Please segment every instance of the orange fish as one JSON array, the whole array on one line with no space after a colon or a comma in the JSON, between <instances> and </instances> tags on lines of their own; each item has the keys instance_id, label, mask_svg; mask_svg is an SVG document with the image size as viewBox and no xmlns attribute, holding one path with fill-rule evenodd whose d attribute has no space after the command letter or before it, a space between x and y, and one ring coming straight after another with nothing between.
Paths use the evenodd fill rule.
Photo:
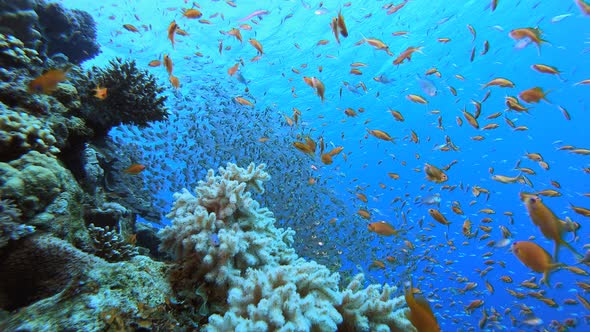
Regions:
<instances>
[{"instance_id":1,"label":"orange fish","mask_svg":"<svg viewBox=\"0 0 590 332\"><path fill-rule=\"evenodd\" d=\"M558 251L560 246L564 245L578 256L581 256L572 246L563 239L564 225L554 213L544 204L539 196L522 192L520 194L520 198L525 204L527 210L532 221L541 231L545 237L554 241L554 259L557 260Z\"/></svg>"},{"instance_id":2,"label":"orange fish","mask_svg":"<svg viewBox=\"0 0 590 332\"><path fill-rule=\"evenodd\" d=\"M518 41L525 39L528 39L524 45L525 46L532 42L536 44L540 55L540 48L542 43L546 43L547 41L541 38L542 32L539 28L533 28L527 27L529 28L522 28L511 30L509 34L510 37Z\"/></svg>"},{"instance_id":3,"label":"orange fish","mask_svg":"<svg viewBox=\"0 0 590 332\"><path fill-rule=\"evenodd\" d=\"M548 286L549 286L549 273L562 264L553 263L550 255L546 250L534 243L529 241L516 241L511 245L511 250L522 263L536 272L543 272L543 277L540 281Z\"/></svg>"},{"instance_id":4,"label":"orange fish","mask_svg":"<svg viewBox=\"0 0 590 332\"><path fill-rule=\"evenodd\" d=\"M379 221L377 222L373 222L368 225L368 230L376 233L383 236L389 236L393 235L398 236L398 230L395 230L391 225L384 221Z\"/></svg>"},{"instance_id":5,"label":"orange fish","mask_svg":"<svg viewBox=\"0 0 590 332\"><path fill-rule=\"evenodd\" d=\"M410 309L406 315L408 319L416 329L418 332L436 332L441 331L436 318L427 300L420 296L415 298L412 281L410 281L410 285L405 291L405 299L407 304Z\"/></svg>"},{"instance_id":6,"label":"orange fish","mask_svg":"<svg viewBox=\"0 0 590 332\"><path fill-rule=\"evenodd\" d=\"M228 69L228 74L231 76L233 76L237 71L239 67L239 63L236 63L236 64Z\"/></svg>"},{"instance_id":7,"label":"orange fish","mask_svg":"<svg viewBox=\"0 0 590 332\"><path fill-rule=\"evenodd\" d=\"M542 99L549 103L551 102L546 98L546 95L550 92L548 91L544 92L541 87L535 87L530 89L523 91L519 94L519 98L525 102L528 103L537 103Z\"/></svg>"},{"instance_id":8,"label":"orange fish","mask_svg":"<svg viewBox=\"0 0 590 332\"><path fill-rule=\"evenodd\" d=\"M400 54L393 62L394 65L398 65L402 63L407 59L409 62L411 59L411 57L414 52L420 52L421 54L421 50L423 47L419 46L421 47L409 47Z\"/></svg>"},{"instance_id":9,"label":"orange fish","mask_svg":"<svg viewBox=\"0 0 590 332\"><path fill-rule=\"evenodd\" d=\"M159 60L153 60L148 63L149 68L150 67L157 67L161 65L161 61Z\"/></svg>"},{"instance_id":10,"label":"orange fish","mask_svg":"<svg viewBox=\"0 0 590 332\"><path fill-rule=\"evenodd\" d=\"M316 77L310 77L304 76L303 79L307 85L308 84L311 87L315 89L318 96L320 96L322 102L324 101L325 97L324 98L325 91L325 87L323 83Z\"/></svg>"},{"instance_id":11,"label":"orange fish","mask_svg":"<svg viewBox=\"0 0 590 332\"><path fill-rule=\"evenodd\" d=\"M98 86L92 91L95 91L95 97L101 100L104 100L107 96L107 88L101 88L100 85L96 85Z\"/></svg>"},{"instance_id":12,"label":"orange fish","mask_svg":"<svg viewBox=\"0 0 590 332\"><path fill-rule=\"evenodd\" d=\"M250 40L249 38L249 42L253 47L257 48L256 49L259 53L260 55L264 54L262 45L256 40L251 38Z\"/></svg>"},{"instance_id":13,"label":"orange fish","mask_svg":"<svg viewBox=\"0 0 590 332\"><path fill-rule=\"evenodd\" d=\"M178 89L180 85L180 83L179 78L173 75L170 75L169 78L169 80L172 85L175 89Z\"/></svg>"},{"instance_id":14,"label":"orange fish","mask_svg":"<svg viewBox=\"0 0 590 332\"><path fill-rule=\"evenodd\" d=\"M254 104L251 102L243 98L238 96L233 99L238 103L245 106L249 106L253 108L254 108Z\"/></svg>"},{"instance_id":15,"label":"orange fish","mask_svg":"<svg viewBox=\"0 0 590 332\"><path fill-rule=\"evenodd\" d=\"M174 39L177 29L179 28L175 21L172 21L169 26L167 30L168 32L168 38L171 42L174 49L175 46L175 39Z\"/></svg>"},{"instance_id":16,"label":"orange fish","mask_svg":"<svg viewBox=\"0 0 590 332\"><path fill-rule=\"evenodd\" d=\"M228 34L233 36L240 41L241 44L243 40L242 37L240 30L235 28L232 28L229 32L228 30Z\"/></svg>"},{"instance_id":17,"label":"orange fish","mask_svg":"<svg viewBox=\"0 0 590 332\"><path fill-rule=\"evenodd\" d=\"M165 68L169 75L172 75L173 67L173 63L170 57L166 54L164 54L163 59Z\"/></svg>"},{"instance_id":18,"label":"orange fish","mask_svg":"<svg viewBox=\"0 0 590 332\"><path fill-rule=\"evenodd\" d=\"M442 170L437 167L427 163L425 163L424 170L425 173L428 180L431 181L438 183L442 183L447 181L448 177Z\"/></svg>"},{"instance_id":19,"label":"orange fish","mask_svg":"<svg viewBox=\"0 0 590 332\"><path fill-rule=\"evenodd\" d=\"M147 167L141 164L133 164L123 171L125 173L133 175L136 175L140 173Z\"/></svg>"},{"instance_id":20,"label":"orange fish","mask_svg":"<svg viewBox=\"0 0 590 332\"><path fill-rule=\"evenodd\" d=\"M347 27L345 23L344 19L341 13L339 10L337 22L340 32L341 35L346 38L348 36L348 32Z\"/></svg>"},{"instance_id":21,"label":"orange fish","mask_svg":"<svg viewBox=\"0 0 590 332\"><path fill-rule=\"evenodd\" d=\"M124 28L129 31L137 33L138 32L140 31L133 25L129 24L124 24L123 27Z\"/></svg>"},{"instance_id":22,"label":"orange fish","mask_svg":"<svg viewBox=\"0 0 590 332\"><path fill-rule=\"evenodd\" d=\"M69 68L65 70L55 69L49 70L28 83L28 91L35 94L39 93L46 94L50 94L56 90L58 83L66 81L68 79L66 76Z\"/></svg>"},{"instance_id":23,"label":"orange fish","mask_svg":"<svg viewBox=\"0 0 590 332\"><path fill-rule=\"evenodd\" d=\"M188 18L191 19L197 19L201 17L202 15L202 14L199 10L195 9L183 9L183 16Z\"/></svg>"}]
</instances>

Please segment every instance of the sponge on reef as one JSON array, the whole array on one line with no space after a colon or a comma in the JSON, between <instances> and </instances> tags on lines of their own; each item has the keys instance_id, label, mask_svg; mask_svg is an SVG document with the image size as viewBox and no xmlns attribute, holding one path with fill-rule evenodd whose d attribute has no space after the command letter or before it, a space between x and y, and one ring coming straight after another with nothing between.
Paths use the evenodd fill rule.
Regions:
<instances>
[{"instance_id":1,"label":"sponge on reef","mask_svg":"<svg viewBox=\"0 0 590 332\"><path fill-rule=\"evenodd\" d=\"M219 176L209 169L206 181L199 181L194 196L186 189L174 195L176 200L171 213L167 217L173 219L173 224L160 231L162 241L161 248L173 254L185 266L196 270L188 274L195 280L187 285L209 285L208 292L220 303L211 303L211 308L222 307L209 317L206 331L250 330L263 331L333 331L338 329L352 331L414 331L406 317L403 297L392 297L396 288L391 286L372 285L362 290L363 275L356 276L347 289L341 291L339 287L340 275L329 271L326 267L298 256L292 247L295 232L290 229L275 228L273 214L267 209L261 207L248 190L263 191L262 183L271 177L264 171L265 165L250 164L246 170L228 162L227 168L219 167Z\"/></svg>"}]
</instances>

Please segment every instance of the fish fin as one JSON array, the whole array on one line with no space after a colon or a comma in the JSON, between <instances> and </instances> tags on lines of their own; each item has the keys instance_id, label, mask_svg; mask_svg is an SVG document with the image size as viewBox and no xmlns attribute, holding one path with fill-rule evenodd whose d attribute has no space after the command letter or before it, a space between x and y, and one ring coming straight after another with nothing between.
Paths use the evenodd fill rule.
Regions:
<instances>
[{"instance_id":1,"label":"fish fin","mask_svg":"<svg viewBox=\"0 0 590 332\"><path fill-rule=\"evenodd\" d=\"M584 256L579 253L576 249L572 247L569 243L562 239L560 239L559 242L559 244L563 245L570 250L575 254L577 259L580 259L584 257ZM558 247L558 245L555 246ZM557 260L556 258L555 260Z\"/></svg>"}]
</instances>

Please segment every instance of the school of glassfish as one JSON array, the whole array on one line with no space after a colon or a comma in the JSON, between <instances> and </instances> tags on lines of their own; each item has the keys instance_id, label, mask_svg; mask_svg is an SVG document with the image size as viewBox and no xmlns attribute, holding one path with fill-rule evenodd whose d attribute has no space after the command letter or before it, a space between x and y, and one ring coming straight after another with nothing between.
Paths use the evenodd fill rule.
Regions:
<instances>
[{"instance_id":1,"label":"school of glassfish","mask_svg":"<svg viewBox=\"0 0 590 332\"><path fill-rule=\"evenodd\" d=\"M412 198L407 194L391 200L397 219L376 217L377 211L367 207L370 200L364 191L369 185L355 187L353 200L358 201L357 217L367 221L366 232L401 242L405 252L414 252L417 259L450 266L454 261L439 262L430 252L443 248L457 250L455 233L462 235L462 246L485 246L491 250L483 255L485 268L477 271L486 289L481 291L478 282L451 270L444 270L465 287L451 290L459 295L474 294L478 297L469 303L454 299L446 306L447 310L463 302L466 315L480 315L479 329L504 329L507 321L519 328L546 326L562 332L579 324L588 324L590 305L584 294L590 291L590 281L577 281L573 295L560 303L546 296L545 287L563 288L562 282L550 283L550 275L557 270L564 270L576 275L588 276L589 255L580 254L581 249L590 249L590 244L580 245L578 232L583 226L582 220L590 217L590 208L570 204L571 213L562 218L553 211L559 208L560 202L548 199L562 196L560 183L554 179L549 182L553 188L537 189L533 180L538 170L520 164L533 162L543 171L550 172L552 161L545 160L539 152L527 152L522 156L514 156L516 175L500 174L491 166L488 171L490 179L500 185L519 185L522 189L518 197L510 197L516 209L519 197L536 229L525 236L514 237L510 230L514 222L512 211L503 211L507 221L494 220L495 210L487 205L467 217L460 201L445 202L444 195L438 192ZM479 87L484 97L479 100L469 97L472 110L464 107L454 116L436 109L426 112L437 117L432 127L445 132L444 122L453 122L462 129L464 121L479 134L467 138L473 141L485 141L491 137L487 133L503 126L500 122L489 122L502 117L512 132L526 132L529 128L512 119L514 114L531 114L538 103L552 104L561 112L566 121L571 121L571 115L563 106L553 103L546 97L552 90L537 86L521 88L510 78L497 76L488 80ZM419 57L428 58L427 48L423 46L409 46L398 50L381 39L364 36L358 20L348 18L355 15L355 2L346 2L333 17L321 2L313 14L325 16L326 33L318 36L317 48L335 42L339 48L369 47L390 57L392 67L403 66ZM382 73L365 82L354 84L344 81L340 87L330 86L322 77L324 66L319 65L315 74L304 62L299 68L287 68L280 74L283 78L289 75L290 91L293 99L305 94L316 94L322 106L329 103L344 113L344 121L370 113L362 107L356 109L339 103L345 93L364 95L374 92L377 99L381 96L374 84L390 84L395 80ZM217 51L218 57L238 46L240 55L224 71L242 83L246 82L240 72L245 66L254 66L273 55L263 47L265 40L254 39L256 29L272 11L258 10L231 23L236 25L229 30L221 30ZM174 90L181 89L181 79L173 75L174 67L172 56L177 49L190 47L192 21L214 27L216 18L225 20L223 12L207 13L207 7L193 2L191 8L169 8L179 16L168 24L167 35L170 51L144 65L149 68L164 67ZM424 174L420 190L463 191L469 207L487 202L495 191L476 184L465 185L457 172L450 174L451 167L461 166L461 161L455 160L446 165L436 165L434 160L412 170ZM314 171L324 165L347 163L352 156L345 145L335 145L322 135L314 135L314 129L297 134L298 139L292 142L293 152L306 154ZM590 77L570 84L565 73L552 64L544 63L542 49L548 43L541 27L521 27L510 30L506 37L514 40L516 49L524 49L533 43L540 61L530 65L531 71L540 74L554 75L561 83L572 88L590 88ZM421 295L427 291L414 288L414 282L410 276L404 294L410 310L408 317L419 331L440 331L437 317L457 323L460 319L447 313L436 313L444 306L439 302L433 305ZM362 124L365 134L360 144L389 144L395 147L396 140L415 144L430 142L431 136L421 138L416 130L408 128L406 137L393 137L382 120L373 125L368 117ZM432 67L415 75L424 96L416 93L406 93L406 102L426 107L441 94L433 77L440 79L448 75L444 69ZM523 281L512 289L515 276L503 275L494 280L485 276L496 267L506 268L502 251L492 251L507 247L524 266L540 275ZM536 315L533 307L522 302L527 297L558 309L564 306L584 308L586 323L572 317L546 322ZM29 83L30 93L51 93L57 84L66 80L67 69L49 71ZM466 24L473 46L468 56L470 63L489 53L495 47L487 40L483 41L481 51L475 44L478 39L477 29L471 24ZM486 298L496 293L499 283L516 302L503 306L488 306ZM302 111L294 106L290 115L283 113L284 122L295 131L301 125L302 119L312 117L307 110ZM389 3L382 6L383 13L368 13L364 18L380 15L395 15L411 6L411 0L404 0L397 4ZM243 93L227 97L234 103L254 109L262 100L251 101L250 89L247 84ZM500 88L505 95L503 111L488 112L486 102ZM460 152L460 147L446 134L445 142L435 147L433 153ZM427 243L434 237L427 235L438 223L446 228L444 241L433 245ZM563 145L556 150L582 156L590 156L590 147ZM399 259L390 255L371 262L370 268L385 270ZM371 63L358 61L350 65L349 77L362 77L364 68L370 67ZM138 27L125 22L121 27L130 33L147 33L152 29L148 23ZM566 247L578 263L568 265L561 262L558 255L561 247ZM454 37L430 35L433 39L445 47L453 45ZM583 0L574 0L582 15L590 16L590 4ZM540 235L554 243L553 254L548 252L534 234ZM406 118L400 110L388 109L395 123L404 123ZM145 165L133 164L124 172L136 175L145 169ZM414 213L411 202L426 210L428 217L421 218ZM107 87L96 86L97 99L108 98ZM447 91L458 98L464 90L447 84ZM425 286L432 269L426 268L418 279ZM397 170L393 169L386 175L394 181L403 180ZM491 12L505 4L492 0L486 9ZM391 32L392 37L408 37L412 30ZM577 169L580 177L590 175L590 166ZM561 22L571 14L553 16L552 23ZM348 43L344 41L355 35L356 28L362 39ZM459 83L469 79L455 72L452 78ZM495 229L501 232L501 240L491 240ZM437 289L431 289L427 297L433 302ZM262 136L254 139L265 145L269 138ZM216 56L197 51L195 57ZM238 8L237 2L225 1L229 7ZM281 25L294 16L290 14L282 18ZM251 48L241 47L245 36ZM316 185L316 179L310 176L308 185ZM574 234L573 241L565 238L570 232ZM398 165L405 167L410 163L402 160ZM337 57L326 53L326 61ZM322 112L312 115L324 120ZM300 45L294 40L294 49L301 49ZM584 192L580 197L590 197L590 192ZM425 250L417 255L417 245ZM309 87L304 90L297 80ZM386 189L387 185L379 182L379 187ZM326 222L336 225L335 218ZM416 160L421 159L421 154L415 153ZM498 104L488 108L498 110ZM484 217L478 222L474 219L479 216ZM489 258L495 254L498 259Z\"/></svg>"}]
</instances>

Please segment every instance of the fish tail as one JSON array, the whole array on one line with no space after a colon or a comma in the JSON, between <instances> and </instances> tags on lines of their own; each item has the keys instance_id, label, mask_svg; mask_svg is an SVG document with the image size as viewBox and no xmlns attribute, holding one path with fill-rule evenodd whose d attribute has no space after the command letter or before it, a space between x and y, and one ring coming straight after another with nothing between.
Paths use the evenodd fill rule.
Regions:
<instances>
[{"instance_id":1,"label":"fish tail","mask_svg":"<svg viewBox=\"0 0 590 332\"><path fill-rule=\"evenodd\" d=\"M577 256L575 257L579 259L583 258L583 255L582 255L574 248L567 242L562 239L560 239L559 244L561 244L563 245L570 250ZM558 247L557 245L556 247Z\"/></svg>"},{"instance_id":2,"label":"fish tail","mask_svg":"<svg viewBox=\"0 0 590 332\"><path fill-rule=\"evenodd\" d=\"M549 288L551 287L550 284L549 280L550 270L548 270L544 272L543 275L542 280L541 278L540 283L545 283Z\"/></svg>"}]
</instances>

